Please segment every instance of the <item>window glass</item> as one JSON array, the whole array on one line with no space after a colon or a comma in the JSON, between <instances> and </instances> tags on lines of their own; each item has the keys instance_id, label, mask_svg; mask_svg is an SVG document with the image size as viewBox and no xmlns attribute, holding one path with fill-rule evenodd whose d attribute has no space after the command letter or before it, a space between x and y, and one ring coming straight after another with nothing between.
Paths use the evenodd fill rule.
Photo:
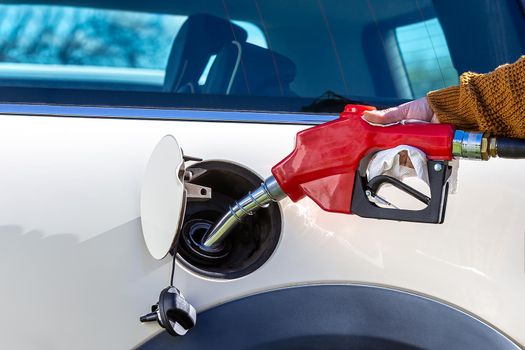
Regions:
<instances>
[{"instance_id":1,"label":"window glass","mask_svg":"<svg viewBox=\"0 0 525 350\"><path fill-rule=\"evenodd\" d=\"M188 16L87 8L56 6L12 5L0 5L0 77L6 84L10 80L48 80L50 85L55 86L66 85L65 81L87 82L132 83L162 87L164 82L165 70L173 41ZM246 29L248 33L247 41L266 48L264 36L257 26L243 21L233 21L238 25ZM201 77L205 81L206 73Z\"/></svg>"},{"instance_id":2,"label":"window glass","mask_svg":"<svg viewBox=\"0 0 525 350\"><path fill-rule=\"evenodd\" d=\"M0 4L0 101L189 108L208 109L269 110L322 113L338 113L350 101L371 104L381 108L425 95L428 91L457 84L458 74L468 70L486 72L501 64L514 61L525 52L522 34L525 30L525 21L515 19L517 2L498 2L498 11L492 11L493 0L438 1L428 0L226 0L182 1L150 0L146 2L93 0L88 2L91 7L77 6L83 2L68 0L48 4L43 0L38 5ZM465 26L465 18L469 18L469 26Z\"/></svg>"},{"instance_id":3,"label":"window glass","mask_svg":"<svg viewBox=\"0 0 525 350\"><path fill-rule=\"evenodd\" d=\"M163 71L166 65L171 42L185 19L183 16L171 16L119 11L101 11L93 9L55 6L11 5L0 5L0 45L1 49L0 77L6 78L90 81L141 82L160 86L163 82Z\"/></svg>"},{"instance_id":4,"label":"window glass","mask_svg":"<svg viewBox=\"0 0 525 350\"><path fill-rule=\"evenodd\" d=\"M398 27L395 31L397 42L405 68L404 73L408 79L411 89L411 97L416 98L422 97L429 91L438 89L457 84L458 82L458 74L452 63L449 51L443 31L437 19L436 18L412 24Z\"/></svg>"},{"instance_id":5,"label":"window glass","mask_svg":"<svg viewBox=\"0 0 525 350\"><path fill-rule=\"evenodd\" d=\"M242 27L246 30L248 34L246 42L250 43L263 48L268 48L266 40L260 29L256 26L248 22L238 21L231 21L234 23ZM210 57L198 81L198 85L202 86L205 85L206 80L210 70L215 60L217 55L213 53Z\"/></svg>"}]
</instances>

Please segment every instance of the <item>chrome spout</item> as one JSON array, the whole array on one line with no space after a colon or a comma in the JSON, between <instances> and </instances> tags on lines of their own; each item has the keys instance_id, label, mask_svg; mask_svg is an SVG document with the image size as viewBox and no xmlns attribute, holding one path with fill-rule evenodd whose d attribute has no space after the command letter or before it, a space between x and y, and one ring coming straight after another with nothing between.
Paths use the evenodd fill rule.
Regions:
<instances>
[{"instance_id":1,"label":"chrome spout","mask_svg":"<svg viewBox=\"0 0 525 350\"><path fill-rule=\"evenodd\" d=\"M266 208L272 202L276 202L286 197L286 195L281 188L274 177L270 176L254 191L249 193L231 206L228 211L203 238L202 245L206 247L211 247L221 243L238 223L246 216L251 215L260 208Z\"/></svg>"}]
</instances>

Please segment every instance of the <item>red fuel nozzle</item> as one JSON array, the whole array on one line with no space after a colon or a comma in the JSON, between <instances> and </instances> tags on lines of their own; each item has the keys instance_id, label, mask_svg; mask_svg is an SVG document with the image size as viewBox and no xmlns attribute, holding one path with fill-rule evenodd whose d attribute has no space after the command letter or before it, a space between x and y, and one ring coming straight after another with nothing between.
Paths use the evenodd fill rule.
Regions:
<instances>
[{"instance_id":1,"label":"red fuel nozzle","mask_svg":"<svg viewBox=\"0 0 525 350\"><path fill-rule=\"evenodd\" d=\"M202 244L207 247L219 244L238 221L272 201L277 201L287 196L295 202L306 196L311 197L323 210L351 214L354 181L362 159L380 150L392 148L402 144L409 144L422 150L432 160L451 160L452 154L453 129L450 125L428 124L400 125L385 127L372 126L362 119L363 111L375 109L373 107L360 105L347 105L338 119L297 133L295 150L271 169L274 176L269 177L258 189L244 197L234 204L205 237Z\"/></svg>"},{"instance_id":2,"label":"red fuel nozzle","mask_svg":"<svg viewBox=\"0 0 525 350\"><path fill-rule=\"evenodd\" d=\"M361 118L364 111L373 109L373 107L357 105L347 105L340 117L336 120L299 132L296 138L296 146L293 152L272 168L272 173L284 192L295 202L307 195L323 209L331 212L350 213L351 203L354 185L354 178L362 160L373 153L405 144L421 149L432 160L452 160L452 143L454 132L452 126L444 124L417 124L397 125L386 127L372 126Z\"/></svg>"},{"instance_id":3,"label":"red fuel nozzle","mask_svg":"<svg viewBox=\"0 0 525 350\"><path fill-rule=\"evenodd\" d=\"M451 167L448 163L453 157L486 160L491 157L500 156L511 158L525 158L525 144L523 140L495 138L490 138L488 133L455 131L451 125L426 123L400 124L384 127L371 125L361 118L364 112L375 107L359 105L347 105L338 119L302 131L297 134L295 148L290 154L272 168L272 175L258 189L236 202L205 237L202 245L209 247L222 241L234 225L244 217L265 206L272 201L277 201L287 196L295 202L307 196L313 200L323 209L327 211L348 214L353 213L363 217L416 222L443 223L448 189L447 181L451 173ZM382 175L368 181L366 175L367 162L375 152L400 146L408 145L418 148L426 154L431 198L408 186L397 179ZM376 192L384 183L388 183L424 202L428 206L420 210L389 209L378 206L373 200L378 197Z\"/></svg>"}]
</instances>

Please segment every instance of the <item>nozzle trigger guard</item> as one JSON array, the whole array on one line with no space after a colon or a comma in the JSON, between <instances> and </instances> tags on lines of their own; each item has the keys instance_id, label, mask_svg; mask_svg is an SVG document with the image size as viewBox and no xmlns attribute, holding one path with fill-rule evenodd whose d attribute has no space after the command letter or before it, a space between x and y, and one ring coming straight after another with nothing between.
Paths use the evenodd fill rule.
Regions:
<instances>
[{"instance_id":1,"label":"nozzle trigger guard","mask_svg":"<svg viewBox=\"0 0 525 350\"><path fill-rule=\"evenodd\" d=\"M397 179L384 175L377 176L369 181L367 181L366 174L363 169L357 170L355 178L354 185L351 208L351 212L362 217L401 221L442 224L443 223L445 214L446 202L448 195L448 180L451 174L452 168L444 161L435 161L429 160L427 163L429 178L429 183L431 198L405 184ZM367 193L375 194L384 183L389 183L417 199L427 205L425 209L417 210L395 209L381 207L369 200Z\"/></svg>"},{"instance_id":2,"label":"nozzle trigger guard","mask_svg":"<svg viewBox=\"0 0 525 350\"><path fill-rule=\"evenodd\" d=\"M389 176L383 175L379 175L370 180L367 185L372 194L376 194L378 192L382 185L388 183L408 194L415 198L424 204L429 205L431 198L409 186L396 178Z\"/></svg>"}]
</instances>

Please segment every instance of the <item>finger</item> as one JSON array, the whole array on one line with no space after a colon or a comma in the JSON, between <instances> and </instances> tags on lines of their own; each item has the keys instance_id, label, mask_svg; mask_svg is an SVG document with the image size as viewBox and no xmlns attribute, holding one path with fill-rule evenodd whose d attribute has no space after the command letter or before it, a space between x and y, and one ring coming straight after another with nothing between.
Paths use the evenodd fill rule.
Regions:
<instances>
[{"instance_id":1,"label":"finger","mask_svg":"<svg viewBox=\"0 0 525 350\"><path fill-rule=\"evenodd\" d=\"M405 114L406 114L404 110L397 107L384 110L369 111L365 111L363 117L368 121L373 123L386 124L397 122L401 120L405 119Z\"/></svg>"}]
</instances>

